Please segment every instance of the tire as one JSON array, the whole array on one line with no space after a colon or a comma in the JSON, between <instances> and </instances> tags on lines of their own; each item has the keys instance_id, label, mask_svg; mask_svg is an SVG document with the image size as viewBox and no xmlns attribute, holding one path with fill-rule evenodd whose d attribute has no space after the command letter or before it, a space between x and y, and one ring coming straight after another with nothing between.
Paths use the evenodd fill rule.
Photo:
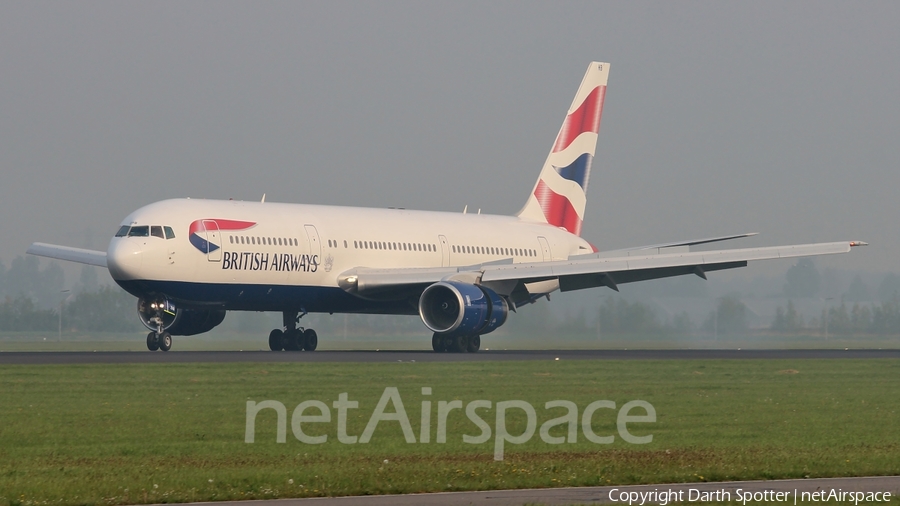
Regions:
<instances>
[{"instance_id":1,"label":"tire","mask_svg":"<svg viewBox=\"0 0 900 506\"><path fill-rule=\"evenodd\" d=\"M434 352L441 353L445 351L443 344L443 340L441 335L434 333L432 339L432 346Z\"/></svg>"},{"instance_id":2,"label":"tire","mask_svg":"<svg viewBox=\"0 0 900 506\"><path fill-rule=\"evenodd\" d=\"M159 335L158 342L160 350L166 352L170 350L172 345L172 336L168 332L164 332Z\"/></svg>"},{"instance_id":3,"label":"tire","mask_svg":"<svg viewBox=\"0 0 900 506\"><path fill-rule=\"evenodd\" d=\"M302 348L302 332L298 329L293 329L295 330L290 330L285 333L284 342L284 349L287 351L300 351Z\"/></svg>"},{"instance_id":4,"label":"tire","mask_svg":"<svg viewBox=\"0 0 900 506\"><path fill-rule=\"evenodd\" d=\"M462 353L467 351L469 340L469 336L463 335L459 335L454 338L452 342L452 346L451 350L456 353Z\"/></svg>"},{"instance_id":5,"label":"tire","mask_svg":"<svg viewBox=\"0 0 900 506\"><path fill-rule=\"evenodd\" d=\"M318 342L317 337L317 333L312 329L306 329L303 333L303 349L307 351L315 351L317 347Z\"/></svg>"},{"instance_id":6,"label":"tire","mask_svg":"<svg viewBox=\"0 0 900 506\"><path fill-rule=\"evenodd\" d=\"M450 336L442 336L441 343L442 351L447 352L451 352L453 349L454 339Z\"/></svg>"},{"instance_id":7,"label":"tire","mask_svg":"<svg viewBox=\"0 0 900 506\"><path fill-rule=\"evenodd\" d=\"M284 345L285 337L284 333L279 329L275 329L270 332L269 337L269 347L271 351L280 351L284 350Z\"/></svg>"},{"instance_id":8,"label":"tire","mask_svg":"<svg viewBox=\"0 0 900 506\"><path fill-rule=\"evenodd\" d=\"M477 352L480 348L481 340L479 335L473 335L469 336L467 349L468 352L473 353Z\"/></svg>"},{"instance_id":9,"label":"tire","mask_svg":"<svg viewBox=\"0 0 900 506\"><path fill-rule=\"evenodd\" d=\"M155 332L150 332L147 336L147 347L149 351L155 351L159 350L159 344L157 336Z\"/></svg>"}]
</instances>

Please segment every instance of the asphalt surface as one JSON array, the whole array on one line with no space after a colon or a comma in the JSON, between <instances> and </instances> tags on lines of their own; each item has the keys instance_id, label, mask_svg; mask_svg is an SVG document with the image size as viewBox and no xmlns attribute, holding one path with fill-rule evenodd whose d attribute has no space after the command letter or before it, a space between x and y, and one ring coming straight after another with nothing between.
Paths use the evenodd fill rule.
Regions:
<instances>
[{"instance_id":1,"label":"asphalt surface","mask_svg":"<svg viewBox=\"0 0 900 506\"><path fill-rule=\"evenodd\" d=\"M819 349L784 350L680 350L526 350L522 351L502 350L481 351L477 353L436 353L429 351L331 351L297 352L241 351L99 352L0 352L0 365L21 364L86 364L109 363L196 363L260 362L265 363L296 362L442 362L556 360L633 360L738 359L851 359L900 358L900 349L823 350Z\"/></svg>"},{"instance_id":2,"label":"asphalt surface","mask_svg":"<svg viewBox=\"0 0 900 506\"><path fill-rule=\"evenodd\" d=\"M838 478L704 483L540 489L502 490L478 492L454 492L444 493L296 499L283 499L263 501L230 501L211 503L193 503L221 506L314 506L318 505L337 506L447 506L470 505L509 506L536 505L629 504L629 498L632 505L659 505L674 501L702 503L713 501L731 501L749 504L807 504L825 502L827 494L851 492L880 493L879 497L866 500L865 496L858 502L870 504L883 502L885 492L891 493L890 499L900 494L900 477L857 477L853 478ZM669 501L654 500L652 496L643 496L649 500L642 501L639 494L658 493L675 493L669 496ZM853 496L838 496L837 504L855 504ZM804 492L825 492L825 496L803 496Z\"/></svg>"}]
</instances>

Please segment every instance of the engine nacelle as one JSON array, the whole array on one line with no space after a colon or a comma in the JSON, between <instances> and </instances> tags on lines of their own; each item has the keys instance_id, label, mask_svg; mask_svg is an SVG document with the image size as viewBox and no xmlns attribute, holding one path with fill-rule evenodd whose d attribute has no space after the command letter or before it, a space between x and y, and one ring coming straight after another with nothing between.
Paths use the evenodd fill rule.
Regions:
<instances>
[{"instance_id":1,"label":"engine nacelle","mask_svg":"<svg viewBox=\"0 0 900 506\"><path fill-rule=\"evenodd\" d=\"M167 331L172 335L194 335L207 332L222 322L226 314L226 310L208 309L179 309L170 301L164 298L148 300L143 298L138 300L138 312L141 322L150 330L155 332L161 330Z\"/></svg>"},{"instance_id":2,"label":"engine nacelle","mask_svg":"<svg viewBox=\"0 0 900 506\"><path fill-rule=\"evenodd\" d=\"M492 290L477 285L453 281L442 281L425 288L419 300L419 312L423 322L431 331L440 334L452 334L479 335L491 332L505 323L508 315L508 305L505 299Z\"/></svg>"}]
</instances>

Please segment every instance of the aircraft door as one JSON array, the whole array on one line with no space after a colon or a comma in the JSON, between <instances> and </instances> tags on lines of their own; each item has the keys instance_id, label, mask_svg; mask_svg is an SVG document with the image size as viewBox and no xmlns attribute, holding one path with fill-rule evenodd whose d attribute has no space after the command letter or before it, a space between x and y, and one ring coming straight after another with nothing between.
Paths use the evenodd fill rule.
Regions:
<instances>
[{"instance_id":1,"label":"aircraft door","mask_svg":"<svg viewBox=\"0 0 900 506\"><path fill-rule=\"evenodd\" d=\"M441 247L442 261L441 266L446 267L450 265L450 250L449 245L447 239L444 235L439 235L439 239Z\"/></svg>"},{"instance_id":2,"label":"aircraft door","mask_svg":"<svg viewBox=\"0 0 900 506\"><path fill-rule=\"evenodd\" d=\"M204 234L207 242L207 253L208 261L213 262L220 262L222 259L222 252L221 248L222 244L220 240L220 231L217 222L210 220L204 220L202 223L205 230Z\"/></svg>"},{"instance_id":3,"label":"aircraft door","mask_svg":"<svg viewBox=\"0 0 900 506\"><path fill-rule=\"evenodd\" d=\"M316 227L308 224L304 227L306 232L309 248L309 253L312 263L319 266L322 262L321 255L321 245Z\"/></svg>"},{"instance_id":4,"label":"aircraft door","mask_svg":"<svg viewBox=\"0 0 900 506\"><path fill-rule=\"evenodd\" d=\"M544 261L551 261L552 257L550 247L548 242L546 238L542 236L538 236L538 240L541 246L542 255Z\"/></svg>"}]
</instances>

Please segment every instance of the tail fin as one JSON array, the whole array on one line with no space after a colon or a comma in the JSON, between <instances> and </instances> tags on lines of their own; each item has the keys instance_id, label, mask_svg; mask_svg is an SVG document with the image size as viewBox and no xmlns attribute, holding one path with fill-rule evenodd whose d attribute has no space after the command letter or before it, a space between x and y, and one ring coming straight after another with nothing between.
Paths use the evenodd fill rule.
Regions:
<instances>
[{"instance_id":1,"label":"tail fin","mask_svg":"<svg viewBox=\"0 0 900 506\"><path fill-rule=\"evenodd\" d=\"M586 201L586 195L591 165L595 153L610 63L592 62L589 66L533 190L524 207L516 216L548 223L580 236Z\"/></svg>"}]
</instances>

